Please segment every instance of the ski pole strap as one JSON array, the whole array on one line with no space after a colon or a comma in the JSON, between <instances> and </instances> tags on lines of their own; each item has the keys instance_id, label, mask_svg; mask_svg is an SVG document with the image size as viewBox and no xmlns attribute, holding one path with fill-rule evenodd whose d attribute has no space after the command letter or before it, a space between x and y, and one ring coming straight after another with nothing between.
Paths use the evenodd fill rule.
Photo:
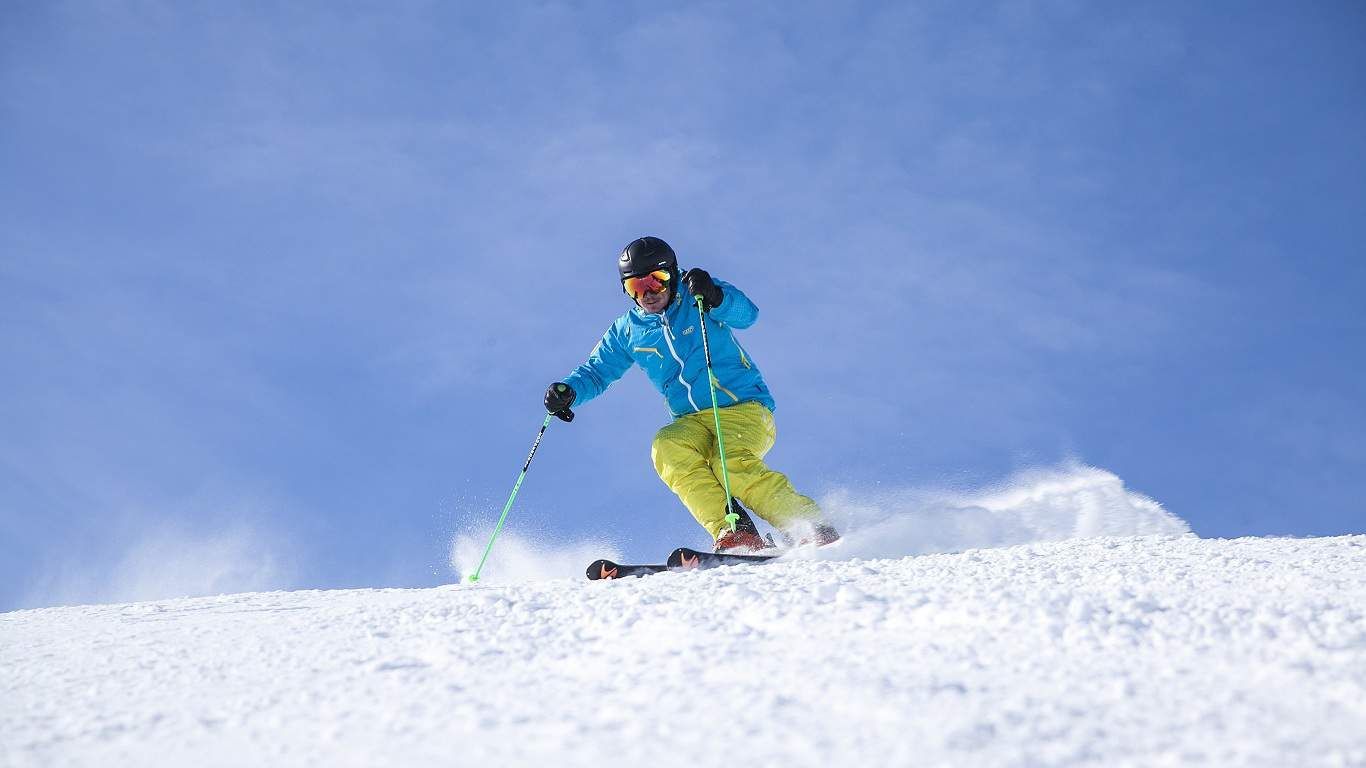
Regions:
<instances>
[{"instance_id":1,"label":"ski pole strap","mask_svg":"<svg viewBox=\"0 0 1366 768\"><path fill-rule=\"evenodd\" d=\"M724 519L731 532L737 531L739 516L735 511L732 504L722 430L716 395L717 380L714 374L710 352L708 335L705 319L704 298L699 295L695 295L704 350L704 357L706 365L719 454L721 462L723 484L726 496L726 514Z\"/></svg>"},{"instance_id":2,"label":"ski pole strap","mask_svg":"<svg viewBox=\"0 0 1366 768\"><path fill-rule=\"evenodd\" d=\"M555 414L547 414L542 424L528 456L512 490L511 494L504 506L496 525L477 567L469 577L469 582L477 582L494 543L502 529L510 509L530 466L532 460L538 449L546 430Z\"/></svg>"}]
</instances>

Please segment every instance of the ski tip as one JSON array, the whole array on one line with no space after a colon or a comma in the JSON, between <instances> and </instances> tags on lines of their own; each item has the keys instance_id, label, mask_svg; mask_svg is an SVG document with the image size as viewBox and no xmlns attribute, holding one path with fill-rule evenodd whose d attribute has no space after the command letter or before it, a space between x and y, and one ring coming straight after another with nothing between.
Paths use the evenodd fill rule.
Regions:
<instances>
[{"instance_id":1,"label":"ski tip","mask_svg":"<svg viewBox=\"0 0 1366 768\"><path fill-rule=\"evenodd\" d=\"M681 547L674 550L666 561L666 565L672 570L694 570L701 566L703 557L703 553L693 549L685 547Z\"/></svg>"},{"instance_id":2,"label":"ski tip","mask_svg":"<svg viewBox=\"0 0 1366 768\"><path fill-rule=\"evenodd\" d=\"M590 564L586 571L586 575L589 580L608 580L618 578L620 567L618 564L606 559L599 559Z\"/></svg>"}]
</instances>

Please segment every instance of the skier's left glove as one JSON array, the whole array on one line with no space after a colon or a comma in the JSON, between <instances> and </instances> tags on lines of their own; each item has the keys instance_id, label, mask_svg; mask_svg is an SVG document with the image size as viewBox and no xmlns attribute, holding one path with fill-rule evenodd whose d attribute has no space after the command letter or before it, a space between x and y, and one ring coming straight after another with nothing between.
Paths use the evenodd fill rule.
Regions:
<instances>
[{"instance_id":1,"label":"skier's left glove","mask_svg":"<svg viewBox=\"0 0 1366 768\"><path fill-rule=\"evenodd\" d=\"M570 385L562 382L555 382L548 387L545 395L544 402L547 412L556 416L566 422L573 421L573 414L570 408L576 398L576 393Z\"/></svg>"},{"instance_id":2,"label":"skier's left glove","mask_svg":"<svg viewBox=\"0 0 1366 768\"><path fill-rule=\"evenodd\" d=\"M711 277L705 270L694 268L685 273L682 279L687 288L690 295L701 296L707 308L711 309L720 305L723 299L723 293L720 287L716 285Z\"/></svg>"}]
</instances>

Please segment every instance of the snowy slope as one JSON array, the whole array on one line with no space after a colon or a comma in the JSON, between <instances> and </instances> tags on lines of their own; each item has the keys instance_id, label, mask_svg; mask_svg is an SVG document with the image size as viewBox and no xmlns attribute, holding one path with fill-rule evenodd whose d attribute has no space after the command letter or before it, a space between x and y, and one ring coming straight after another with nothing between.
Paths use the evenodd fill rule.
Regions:
<instances>
[{"instance_id":1,"label":"snowy slope","mask_svg":"<svg viewBox=\"0 0 1366 768\"><path fill-rule=\"evenodd\" d=\"M0 615L0 765L595 765L686 764L805 765L1366 765L1366 538L1204 540L1186 536L1075 540L883 560L801 560L763 566L594 583L570 579L498 586L248 594L109 606L41 609Z\"/></svg>"}]
</instances>

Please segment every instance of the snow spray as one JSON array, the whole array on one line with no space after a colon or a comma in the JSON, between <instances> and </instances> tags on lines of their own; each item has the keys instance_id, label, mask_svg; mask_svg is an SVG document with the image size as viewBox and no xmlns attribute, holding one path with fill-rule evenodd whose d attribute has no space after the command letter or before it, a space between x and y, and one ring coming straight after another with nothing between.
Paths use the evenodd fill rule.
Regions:
<instances>
[{"instance_id":1,"label":"snow spray","mask_svg":"<svg viewBox=\"0 0 1366 768\"><path fill-rule=\"evenodd\" d=\"M499 518L478 565L474 571L469 577L469 582L477 582L494 543L504 524L509 511L525 477L531 462L535 455L552 418L560 414L548 413L541 426L530 452ZM567 418L563 416L558 416L567 422L573 419L572 413L566 409L560 413L569 414Z\"/></svg>"}]
</instances>

